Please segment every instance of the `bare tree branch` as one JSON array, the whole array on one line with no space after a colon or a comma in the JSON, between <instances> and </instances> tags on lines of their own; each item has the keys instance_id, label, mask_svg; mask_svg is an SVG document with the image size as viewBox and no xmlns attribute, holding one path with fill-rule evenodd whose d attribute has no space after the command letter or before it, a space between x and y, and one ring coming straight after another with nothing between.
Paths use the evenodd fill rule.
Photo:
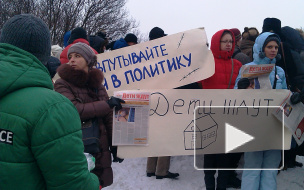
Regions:
<instances>
[{"instance_id":1,"label":"bare tree branch","mask_svg":"<svg viewBox=\"0 0 304 190\"><path fill-rule=\"evenodd\" d=\"M110 38L117 39L124 36L131 31L136 31L137 35L141 35L139 31L135 30L139 25L137 21L129 16L128 11L124 8L126 4L126 0L0 0L0 28L2 28L3 24L11 17L17 14L28 13L38 16L46 23L50 30L52 43L55 44L63 45L63 37L66 32L76 27L80 26L86 29L89 35L94 35L100 31L105 31Z\"/></svg>"}]
</instances>

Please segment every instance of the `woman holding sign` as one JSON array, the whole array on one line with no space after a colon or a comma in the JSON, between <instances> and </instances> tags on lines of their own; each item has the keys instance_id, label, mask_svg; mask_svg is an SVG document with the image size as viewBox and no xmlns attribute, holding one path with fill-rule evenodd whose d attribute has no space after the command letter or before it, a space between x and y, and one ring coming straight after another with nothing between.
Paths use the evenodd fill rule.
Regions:
<instances>
[{"instance_id":1,"label":"woman holding sign","mask_svg":"<svg viewBox=\"0 0 304 190\"><path fill-rule=\"evenodd\" d=\"M204 89L232 89L235 84L235 80L242 65L238 60L232 58L235 47L235 39L234 34L229 30L225 29L217 32L212 36L211 43L211 50L213 54L215 62L215 72L213 76L209 78L202 81L198 82L200 86ZM227 168L231 168L230 157L232 156L229 154L211 154L207 155L204 155L204 169ZM236 188L240 187L241 183L239 179L235 175L231 175L230 171L223 170L219 170L217 180L217 189L225 189L228 187L232 187ZM216 170L204 170L205 176L205 182L207 190L215 189L215 176Z\"/></svg>"},{"instance_id":2,"label":"woman holding sign","mask_svg":"<svg viewBox=\"0 0 304 190\"><path fill-rule=\"evenodd\" d=\"M258 168L267 169L274 168L274 170L244 170L242 176L242 182L241 189L244 190L273 189L277 189L276 177L278 170L276 170L279 166L281 159L281 150L264 150L266 151L245 152L244 157L245 164L244 165L244 169L250 168L251 169L260 169ZM258 36L253 47L253 62L246 64L247 65L271 64L275 64L277 60L281 57L278 53L278 49L280 44L280 39L278 35L269 32L265 32ZM274 70L270 73L269 78L273 89L287 89L286 80L284 71L280 66L276 66ZM250 89L250 82L248 78L241 78L241 72L237 79L237 85L235 85L235 88L242 89Z\"/></svg>"},{"instance_id":3,"label":"woman holding sign","mask_svg":"<svg viewBox=\"0 0 304 190\"><path fill-rule=\"evenodd\" d=\"M97 62L97 58L94 52L89 45L80 42L72 45L69 49L67 55L70 63L61 65L58 69L58 73L61 78L56 81L55 86L55 90L65 96L74 104L78 111L82 122L83 140L85 148L85 152L92 154L96 158L95 168L91 171L98 176L101 186L104 187L111 185L113 182L113 172L111 166L111 152L113 155L114 160L117 160L116 153L117 155L117 148L112 146L112 128L113 112L112 108L115 107L121 110L121 103L123 100L113 97L109 98L104 86L102 84L103 74L100 70L93 68ZM94 128L94 135L85 137L84 128L88 129L90 127ZM86 139L99 139L96 141L91 141L86 145Z\"/></svg>"}]
</instances>

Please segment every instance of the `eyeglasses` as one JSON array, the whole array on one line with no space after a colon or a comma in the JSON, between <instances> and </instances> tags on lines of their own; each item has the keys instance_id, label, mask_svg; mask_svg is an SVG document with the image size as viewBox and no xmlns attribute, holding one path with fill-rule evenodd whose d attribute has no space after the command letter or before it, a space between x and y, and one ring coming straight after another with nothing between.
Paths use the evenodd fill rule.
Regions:
<instances>
[{"instance_id":1,"label":"eyeglasses","mask_svg":"<svg viewBox=\"0 0 304 190\"><path fill-rule=\"evenodd\" d=\"M221 43L225 43L225 44L229 43L233 44L234 41L230 41L226 40L228 41L220 41Z\"/></svg>"}]
</instances>

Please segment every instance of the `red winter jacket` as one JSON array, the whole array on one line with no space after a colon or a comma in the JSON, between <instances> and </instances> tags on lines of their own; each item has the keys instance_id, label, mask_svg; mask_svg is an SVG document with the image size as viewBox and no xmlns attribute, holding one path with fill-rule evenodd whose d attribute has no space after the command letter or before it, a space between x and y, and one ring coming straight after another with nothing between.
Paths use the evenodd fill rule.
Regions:
<instances>
[{"instance_id":1,"label":"red winter jacket","mask_svg":"<svg viewBox=\"0 0 304 190\"><path fill-rule=\"evenodd\" d=\"M211 41L211 50L213 54L215 62L215 73L211 77L204 80L197 82L201 84L203 89L227 89L228 87L232 69L232 60L231 58L233 54L235 47L235 43L233 43L232 50L230 51L221 51L220 48L220 42L222 35L224 31L230 31L228 30L220 30L213 35ZM230 89L234 89L235 81L239 73L239 69L240 69L242 65L238 60L234 59L233 58L234 65L233 70L233 74L230 86ZM232 32L231 33L233 38L234 42L235 38Z\"/></svg>"},{"instance_id":2,"label":"red winter jacket","mask_svg":"<svg viewBox=\"0 0 304 190\"><path fill-rule=\"evenodd\" d=\"M60 60L61 64L64 64L69 62L69 60L67 54L70 47L74 44L80 42L84 43L90 46L89 42L86 40L82 38L80 38L73 41L73 42L63 49L62 53L60 55ZM94 49L91 46L91 49L95 52L93 53L98 54L98 52Z\"/></svg>"}]
</instances>

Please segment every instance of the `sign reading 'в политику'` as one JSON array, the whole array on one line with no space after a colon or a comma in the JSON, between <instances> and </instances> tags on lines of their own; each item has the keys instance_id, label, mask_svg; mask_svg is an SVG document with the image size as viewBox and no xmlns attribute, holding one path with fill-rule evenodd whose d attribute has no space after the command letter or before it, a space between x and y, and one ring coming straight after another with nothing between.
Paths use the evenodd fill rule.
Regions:
<instances>
[{"instance_id":1,"label":"sign reading '\u0432 \u043f\u043e\u043b\u0438\u0442\u0438\u043a\u0443'","mask_svg":"<svg viewBox=\"0 0 304 190\"><path fill-rule=\"evenodd\" d=\"M205 79L213 75L215 70L214 65L214 58L207 46L207 40L205 30L202 28L187 31L167 36L154 40L104 53L97 56L98 60L97 68L101 69L104 74L104 83L109 95L113 95L113 91L123 90L144 89L171 89Z\"/></svg>"}]
</instances>

